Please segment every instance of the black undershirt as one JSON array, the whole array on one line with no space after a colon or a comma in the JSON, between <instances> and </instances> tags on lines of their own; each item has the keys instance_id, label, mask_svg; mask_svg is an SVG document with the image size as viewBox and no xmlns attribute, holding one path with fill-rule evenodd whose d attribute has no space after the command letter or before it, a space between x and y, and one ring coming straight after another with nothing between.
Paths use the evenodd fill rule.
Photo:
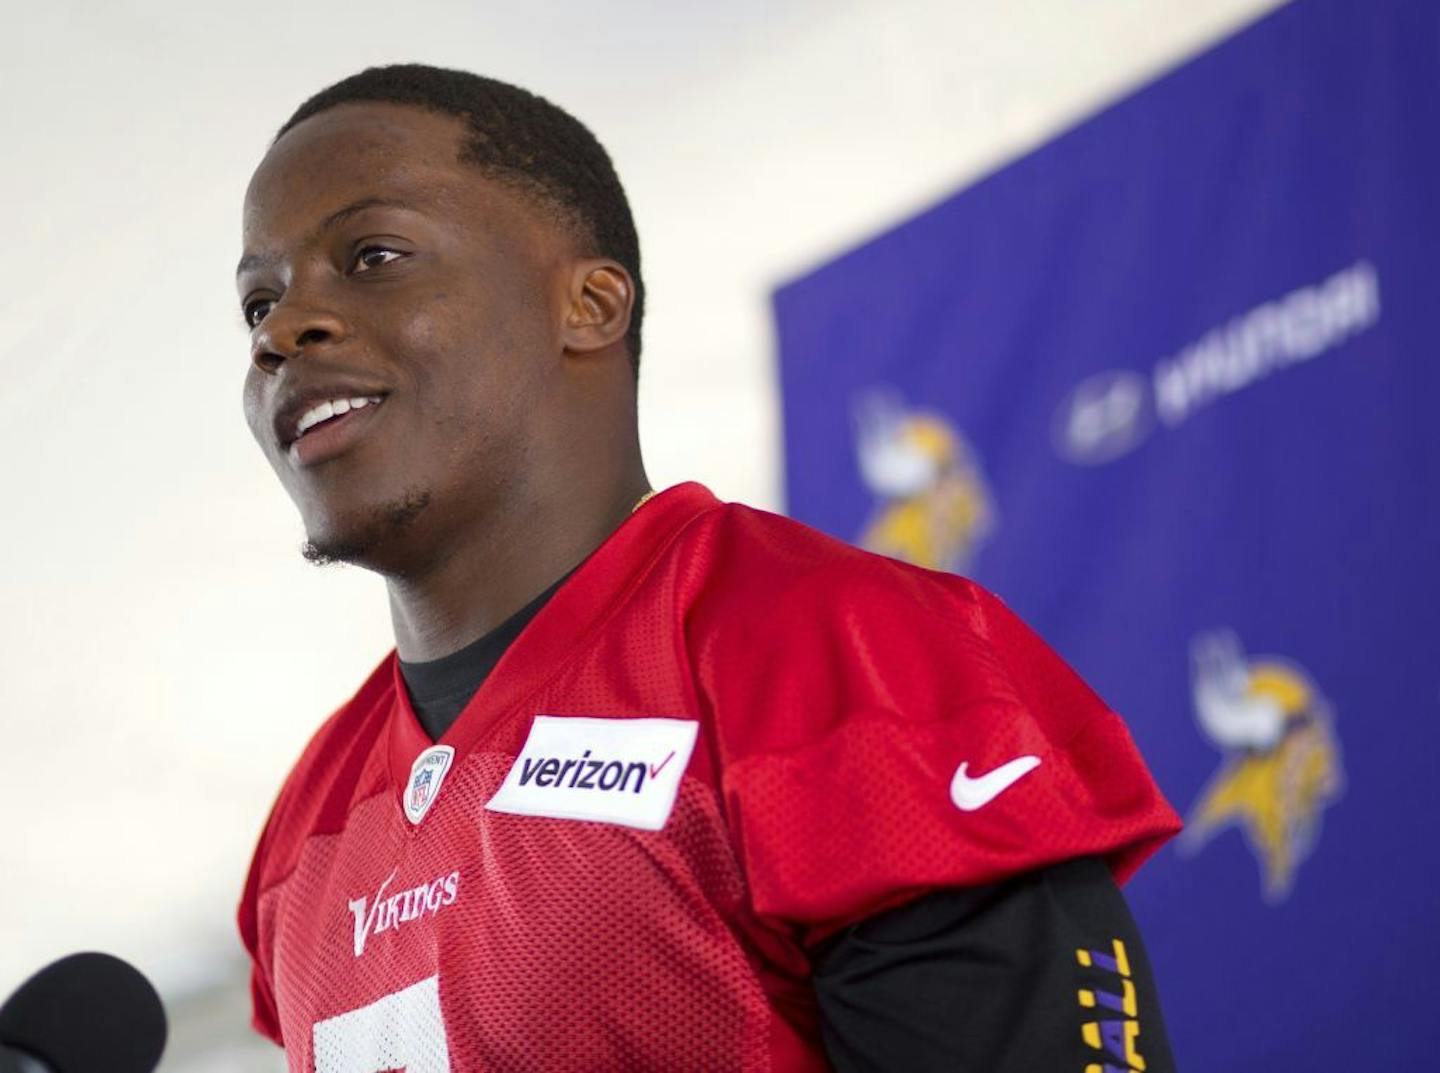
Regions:
<instances>
[{"instance_id":1,"label":"black undershirt","mask_svg":"<svg viewBox=\"0 0 1440 1073\"><path fill-rule=\"evenodd\" d=\"M826 1053L838 1073L1031 1073L1091 1069L1138 1070L1112 1050L1124 1041L1127 1020L1139 1027L1133 1048L1143 1058L1145 1073L1173 1073L1174 1067L1147 958L1130 911L1103 861L1085 857L1042 868L1000 884L934 892L848 927L812 953L813 975ZM434 661L399 663L417 718L433 741L443 736L519 634L567 579L563 577L495 629L460 650ZM1076 951L1112 952L1116 938L1125 944L1136 1016L1107 1008L1105 996L1126 997L1125 979L1098 961L1086 968ZM1082 1025L1095 1024L1103 1050L1086 1043ZM1097 996L1088 1008L1077 999L1082 990Z\"/></svg>"},{"instance_id":2,"label":"black undershirt","mask_svg":"<svg viewBox=\"0 0 1440 1073\"><path fill-rule=\"evenodd\" d=\"M399 661L399 666L417 719L432 741L438 741L450 727L513 642L570 575L568 573L493 630L455 652L435 660L418 662Z\"/></svg>"}]
</instances>

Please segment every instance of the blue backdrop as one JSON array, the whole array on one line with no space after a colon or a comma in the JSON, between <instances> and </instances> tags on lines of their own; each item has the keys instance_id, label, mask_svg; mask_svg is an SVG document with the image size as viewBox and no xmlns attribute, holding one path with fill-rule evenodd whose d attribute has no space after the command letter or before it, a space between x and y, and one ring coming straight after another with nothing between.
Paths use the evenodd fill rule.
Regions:
<instances>
[{"instance_id":1,"label":"blue backdrop","mask_svg":"<svg viewBox=\"0 0 1440 1073\"><path fill-rule=\"evenodd\" d=\"M1440 310L1440 5L1430 0L1298 0L1008 167L777 292L789 508L795 518L885 552L975 577L1014 605L1121 712L1189 830L1128 888L1156 966L1178 1061L1189 1072L1435 1068L1440 1016L1432 1010L1440 924L1435 904L1440 738L1440 370L1432 327Z\"/></svg>"}]
</instances>

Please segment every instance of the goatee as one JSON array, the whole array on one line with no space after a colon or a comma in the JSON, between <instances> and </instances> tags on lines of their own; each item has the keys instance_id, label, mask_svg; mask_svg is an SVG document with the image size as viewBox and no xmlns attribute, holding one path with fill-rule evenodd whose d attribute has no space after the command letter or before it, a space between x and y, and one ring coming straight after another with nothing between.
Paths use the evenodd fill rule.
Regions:
<instances>
[{"instance_id":1,"label":"goatee","mask_svg":"<svg viewBox=\"0 0 1440 1073\"><path fill-rule=\"evenodd\" d=\"M301 546L301 554L306 561L317 566L328 566L340 564L364 564L378 548L401 532L417 518L430 502L430 494L426 491L411 491L400 500L375 508L369 522L358 530L339 534L330 539L307 539Z\"/></svg>"}]
</instances>

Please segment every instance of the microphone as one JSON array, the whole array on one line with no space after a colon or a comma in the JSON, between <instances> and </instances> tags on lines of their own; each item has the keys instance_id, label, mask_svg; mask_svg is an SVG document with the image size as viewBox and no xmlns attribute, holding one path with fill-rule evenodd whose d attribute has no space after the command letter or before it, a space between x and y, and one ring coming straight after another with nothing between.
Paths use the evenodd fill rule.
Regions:
<instances>
[{"instance_id":1,"label":"microphone","mask_svg":"<svg viewBox=\"0 0 1440 1073\"><path fill-rule=\"evenodd\" d=\"M164 1049L167 1032L165 1014L156 990L142 973L121 959L94 952L70 955L34 973L0 1008L0 1073L153 1073Z\"/></svg>"}]
</instances>

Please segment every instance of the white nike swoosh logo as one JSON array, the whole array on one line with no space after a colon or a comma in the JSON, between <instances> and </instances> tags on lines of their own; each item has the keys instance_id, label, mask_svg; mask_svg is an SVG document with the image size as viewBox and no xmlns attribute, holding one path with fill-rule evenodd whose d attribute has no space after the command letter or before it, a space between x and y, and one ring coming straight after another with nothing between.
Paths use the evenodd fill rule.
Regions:
<instances>
[{"instance_id":1,"label":"white nike swoosh logo","mask_svg":"<svg viewBox=\"0 0 1440 1073\"><path fill-rule=\"evenodd\" d=\"M960 763L951 782L950 792L953 803L962 811L973 811L983 807L1025 775L1041 764L1040 758L1033 755L1025 755L1016 758L979 777L970 777L967 773L968 761Z\"/></svg>"}]
</instances>

